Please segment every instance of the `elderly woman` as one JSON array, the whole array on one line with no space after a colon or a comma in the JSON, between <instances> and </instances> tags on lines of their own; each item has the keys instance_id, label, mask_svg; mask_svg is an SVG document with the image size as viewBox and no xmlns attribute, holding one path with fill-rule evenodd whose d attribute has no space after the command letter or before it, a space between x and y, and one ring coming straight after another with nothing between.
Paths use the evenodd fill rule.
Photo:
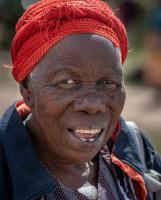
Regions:
<instances>
[{"instance_id":1,"label":"elderly woman","mask_svg":"<svg viewBox=\"0 0 161 200\"><path fill-rule=\"evenodd\" d=\"M120 116L125 100L125 90L122 71L122 67L127 55L127 40L125 28L107 4L99 0L42 0L29 8L20 19L16 27L16 34L12 44L13 76L19 84L23 100L15 103L8 109L1 120L0 129L0 200L34 200L38 199L55 200L78 200L139 200L152 199L147 191L145 174L147 167L161 173L161 160L148 141L133 124L127 124ZM145 148L145 158L141 151Z\"/></svg>"}]
</instances>

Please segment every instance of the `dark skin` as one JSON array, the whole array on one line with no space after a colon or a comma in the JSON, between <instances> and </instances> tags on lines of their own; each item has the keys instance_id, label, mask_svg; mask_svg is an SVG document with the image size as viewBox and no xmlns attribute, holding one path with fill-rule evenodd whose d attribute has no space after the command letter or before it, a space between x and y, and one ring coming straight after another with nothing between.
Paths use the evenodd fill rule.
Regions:
<instances>
[{"instance_id":1,"label":"dark skin","mask_svg":"<svg viewBox=\"0 0 161 200\"><path fill-rule=\"evenodd\" d=\"M111 41L101 36L86 34L68 36L64 39L54 46L38 64L36 68L29 77L27 85L21 84L21 93L26 104L32 108L32 117L28 124L30 135L34 146L37 152L39 157L47 166L59 179L63 183L68 186L77 189L87 182L96 186L98 169L96 157L99 151L109 139L114 130L124 105L125 97L125 90L123 82L122 68L120 50L114 47ZM73 136L70 132L71 129L90 128L99 128L102 130L101 135L93 142L83 142ZM84 172L89 172L85 175L83 175Z\"/></svg>"}]
</instances>

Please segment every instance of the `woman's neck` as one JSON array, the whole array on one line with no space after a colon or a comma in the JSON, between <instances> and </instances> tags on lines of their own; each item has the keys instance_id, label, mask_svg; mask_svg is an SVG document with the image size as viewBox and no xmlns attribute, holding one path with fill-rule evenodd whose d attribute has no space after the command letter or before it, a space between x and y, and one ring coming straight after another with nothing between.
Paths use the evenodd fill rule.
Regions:
<instances>
[{"instance_id":1,"label":"woman's neck","mask_svg":"<svg viewBox=\"0 0 161 200\"><path fill-rule=\"evenodd\" d=\"M54 161L48 157L44 156L46 157L42 157L42 162L53 175L58 178L60 182L61 182L65 185L72 188L77 189L84 185L84 184L88 182L89 183L92 185L96 186L97 184L97 163L95 160L88 162L77 164L72 164L61 162L57 162L54 158Z\"/></svg>"}]
</instances>

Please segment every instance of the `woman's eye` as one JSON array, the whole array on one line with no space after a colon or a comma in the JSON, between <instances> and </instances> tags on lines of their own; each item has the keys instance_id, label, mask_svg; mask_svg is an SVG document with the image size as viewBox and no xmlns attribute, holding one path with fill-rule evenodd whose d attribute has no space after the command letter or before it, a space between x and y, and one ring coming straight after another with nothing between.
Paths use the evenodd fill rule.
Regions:
<instances>
[{"instance_id":1,"label":"woman's eye","mask_svg":"<svg viewBox=\"0 0 161 200\"><path fill-rule=\"evenodd\" d=\"M76 81L75 81L72 79L65 79L63 80L57 84L60 88L67 89L71 89L75 87L76 87L77 84Z\"/></svg>"},{"instance_id":2,"label":"woman's eye","mask_svg":"<svg viewBox=\"0 0 161 200\"><path fill-rule=\"evenodd\" d=\"M118 84L112 81L108 80L103 80L99 82L99 86L101 83L102 86L113 91L114 90L115 90L120 86Z\"/></svg>"}]
</instances>

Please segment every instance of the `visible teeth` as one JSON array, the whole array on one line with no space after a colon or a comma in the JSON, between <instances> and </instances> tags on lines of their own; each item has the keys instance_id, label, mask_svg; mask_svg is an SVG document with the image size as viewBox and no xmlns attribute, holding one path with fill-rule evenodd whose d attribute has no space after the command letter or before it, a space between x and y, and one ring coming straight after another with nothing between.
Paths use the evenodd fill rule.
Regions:
<instances>
[{"instance_id":1,"label":"visible teeth","mask_svg":"<svg viewBox=\"0 0 161 200\"><path fill-rule=\"evenodd\" d=\"M85 128L83 129L80 128L76 129L70 129L70 132L77 138L84 142L92 142L96 140L100 134L102 130L103 129L95 128L91 129Z\"/></svg>"},{"instance_id":2,"label":"visible teeth","mask_svg":"<svg viewBox=\"0 0 161 200\"><path fill-rule=\"evenodd\" d=\"M79 139L85 142L92 142L96 139L95 138L91 138L87 139L80 137Z\"/></svg>"},{"instance_id":3,"label":"visible teeth","mask_svg":"<svg viewBox=\"0 0 161 200\"><path fill-rule=\"evenodd\" d=\"M85 142L88 140L84 138L78 138L81 140Z\"/></svg>"},{"instance_id":4,"label":"visible teeth","mask_svg":"<svg viewBox=\"0 0 161 200\"><path fill-rule=\"evenodd\" d=\"M82 133L95 134L100 132L102 130L100 129L76 129L75 132L78 133Z\"/></svg>"},{"instance_id":5,"label":"visible teeth","mask_svg":"<svg viewBox=\"0 0 161 200\"><path fill-rule=\"evenodd\" d=\"M93 142L95 139L96 138L89 138L89 142Z\"/></svg>"}]
</instances>

